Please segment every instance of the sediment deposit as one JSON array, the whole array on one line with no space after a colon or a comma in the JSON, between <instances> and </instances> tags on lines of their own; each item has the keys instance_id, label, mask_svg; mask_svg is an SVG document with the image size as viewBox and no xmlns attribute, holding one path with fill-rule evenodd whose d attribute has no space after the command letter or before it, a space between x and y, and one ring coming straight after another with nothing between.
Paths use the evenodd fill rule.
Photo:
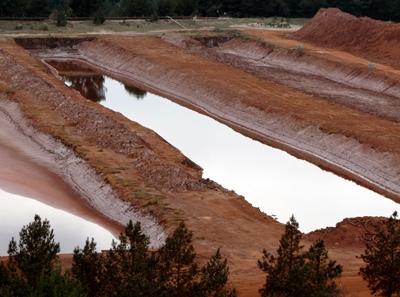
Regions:
<instances>
[{"instance_id":1,"label":"sediment deposit","mask_svg":"<svg viewBox=\"0 0 400 297\"><path fill-rule=\"evenodd\" d=\"M320 42L318 36L326 33L327 22L348 20L348 26L371 26L385 32L393 27L367 19L355 19L335 10L322 10L309 24L296 33L281 31L242 29L248 38L221 36L214 33L193 36L170 34L159 36L100 36L88 39L69 41L63 39L46 41L21 39L16 41L26 48L39 48L41 52L37 59L9 38L0 40L0 85L2 106L11 106L17 112L21 111L30 130L28 136L42 135L54 137L57 145L52 148L43 147L54 156L56 170L73 187L77 180L86 175L100 183L81 192L87 196L106 186L116 198L111 206L98 206L114 211L115 202L128 205L149 219L155 231L154 242L160 242L176 223L183 219L194 233L194 243L197 251L204 259L220 246L231 267L231 281L239 290L240 296L257 296L264 279L257 266L263 247L272 252L277 247L283 226L247 203L243 198L211 181L202 179L200 166L192 162L156 134L114 112L86 100L63 84L45 64L44 58L71 58L129 84L135 84L210 116L255 139L274 146L388 196L395 201L400 201L400 146L399 105L400 73L395 63L397 48L383 54L376 43L360 44L353 48L326 39ZM365 297L368 291L357 273L362 261L355 257L363 252L364 230L360 224L344 220L336 229L320 230L306 236L306 245L317 236L325 239L331 256L344 266L345 272L342 282ZM364 55L359 55L358 48L376 44ZM46 53L41 45L48 43L47 47L62 45ZM81 164L89 168L80 175L76 166ZM368 67L369 61L378 61L373 69ZM96 193L91 199L95 206L98 197ZM301 42L303 46L300 52L296 46Z\"/></svg>"}]
</instances>

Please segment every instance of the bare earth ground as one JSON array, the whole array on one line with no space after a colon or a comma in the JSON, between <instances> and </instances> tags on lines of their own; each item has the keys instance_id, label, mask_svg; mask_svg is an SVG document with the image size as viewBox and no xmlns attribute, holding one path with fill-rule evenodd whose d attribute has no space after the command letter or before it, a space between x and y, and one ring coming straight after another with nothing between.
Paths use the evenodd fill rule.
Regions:
<instances>
[{"instance_id":1,"label":"bare earth ground","mask_svg":"<svg viewBox=\"0 0 400 297\"><path fill-rule=\"evenodd\" d=\"M69 51L59 48L67 45L65 39L35 39L17 42L27 47L50 47L55 43L59 46L41 56L54 59L61 55L68 56L130 84L135 84L165 96L179 103L209 115L241 132L270 145L280 148L399 201L400 141L398 110L399 71L394 54L386 53L382 59L379 51L365 51L340 43L340 37L317 46L311 36L324 28L326 18L346 27L364 26L364 22L335 10L325 10L298 32L240 28L241 36L217 32L173 34L102 36L68 45ZM201 179L201 169L154 133L114 112L86 100L60 82L44 64L8 37L0 40L0 111L16 129L47 152L43 159L56 159L54 171L77 192L95 209L94 216L107 217L123 225L130 216L145 222L154 247L159 246L166 234L183 218L194 233L195 249L202 258L209 257L218 246L229 260L231 284L237 288L240 296L257 296L265 278L256 265L263 248L275 251L284 226L251 206L243 198L211 181ZM369 296L366 285L357 274L362 262L357 256L363 252L366 240L373 239L373 224L381 222L380 218L354 218L345 220L335 227L306 234L304 241L306 245L320 237L325 240L331 257L345 267L340 283L347 291L356 296ZM110 209L111 196L119 197L125 204ZM72 154L69 162L64 162L65 149ZM53 140L43 139L44 135L51 135L58 141L51 146ZM105 185L109 185L110 192L96 192ZM19 119L15 102L25 117ZM375 62L375 69L367 68L370 61ZM79 164L71 170L66 164ZM85 166L92 168L93 172L81 169ZM296 49L300 42L304 50ZM84 177L85 183L76 184Z\"/></svg>"}]
</instances>

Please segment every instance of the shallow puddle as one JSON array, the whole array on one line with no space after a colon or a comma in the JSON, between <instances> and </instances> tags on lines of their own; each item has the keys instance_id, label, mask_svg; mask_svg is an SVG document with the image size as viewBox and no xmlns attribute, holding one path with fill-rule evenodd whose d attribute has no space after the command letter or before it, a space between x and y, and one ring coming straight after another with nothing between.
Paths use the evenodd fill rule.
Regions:
<instances>
[{"instance_id":1,"label":"shallow puddle","mask_svg":"<svg viewBox=\"0 0 400 297\"><path fill-rule=\"evenodd\" d=\"M282 151L269 147L242 135L212 119L160 97L133 87L126 86L103 75L99 89L90 91L90 93L104 94L101 100L93 99L101 104L155 131L170 143L181 150L189 158L204 168L204 178L209 178L219 183L226 188L244 196L254 206L285 223L293 213L300 224L300 229L305 232L333 225L347 217L368 216L390 216L395 209L399 210L398 204L384 197L304 161L297 159ZM69 74L59 69L65 83L71 86L79 85L78 89L85 89L95 86L88 73L78 75L74 73Z\"/></svg>"}]
</instances>

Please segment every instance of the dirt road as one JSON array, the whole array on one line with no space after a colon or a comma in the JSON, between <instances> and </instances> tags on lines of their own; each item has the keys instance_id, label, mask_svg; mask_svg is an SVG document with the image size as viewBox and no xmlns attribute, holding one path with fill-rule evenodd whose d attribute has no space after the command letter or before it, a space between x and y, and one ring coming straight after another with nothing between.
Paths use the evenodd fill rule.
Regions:
<instances>
[{"instance_id":1,"label":"dirt road","mask_svg":"<svg viewBox=\"0 0 400 297\"><path fill-rule=\"evenodd\" d=\"M100 36L91 40L81 40L69 46L69 50L53 49L48 55L66 54L129 84L134 82L146 89L163 95L179 103L209 115L243 133L328 169L399 201L400 134L398 106L399 70L392 65L376 63L373 69L368 67L371 56L357 56L356 52L318 46L305 42L304 36L298 40L291 32L243 29L246 38L212 33L194 36L171 34L160 36ZM217 247L221 247L223 256L228 258L231 271L231 282L239 291L240 296L257 296L265 277L256 266L263 248L275 251L284 226L249 205L242 197L224 189L212 181L201 179L201 169L154 133L114 112L87 101L59 81L41 61L9 39L1 39L0 44L1 102L16 101L29 124L37 130L31 132L33 139L40 132L54 137L67 147L88 166L93 168L102 183L109 185L114 195L130 205L154 226L153 241L158 242L183 218L194 233L194 245L202 259L211 255ZM356 256L364 251L366 226L374 220L361 219L345 220L335 228L308 234L305 238L305 245L319 237L325 239L331 257L343 265L345 271L340 283L350 292L362 296L369 296L366 285L357 274L362 262ZM26 47L46 44L55 40L50 38L45 40L34 39L27 42ZM304 46L301 51L296 47L300 43ZM91 201L96 204L96 196Z\"/></svg>"}]
</instances>

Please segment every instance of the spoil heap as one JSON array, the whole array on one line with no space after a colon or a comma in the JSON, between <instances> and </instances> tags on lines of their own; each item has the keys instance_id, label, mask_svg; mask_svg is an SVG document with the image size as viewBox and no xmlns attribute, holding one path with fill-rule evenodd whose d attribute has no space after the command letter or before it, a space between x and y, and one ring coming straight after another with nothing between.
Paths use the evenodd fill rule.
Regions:
<instances>
[{"instance_id":1,"label":"spoil heap","mask_svg":"<svg viewBox=\"0 0 400 297\"><path fill-rule=\"evenodd\" d=\"M399 49L400 43L400 24L379 21L364 17L358 18L333 7L326 9L320 9L313 19L298 31L292 34L292 38L320 46L339 49L345 51L370 59L370 60L387 64L394 66L400 66L400 53Z\"/></svg>"}]
</instances>

